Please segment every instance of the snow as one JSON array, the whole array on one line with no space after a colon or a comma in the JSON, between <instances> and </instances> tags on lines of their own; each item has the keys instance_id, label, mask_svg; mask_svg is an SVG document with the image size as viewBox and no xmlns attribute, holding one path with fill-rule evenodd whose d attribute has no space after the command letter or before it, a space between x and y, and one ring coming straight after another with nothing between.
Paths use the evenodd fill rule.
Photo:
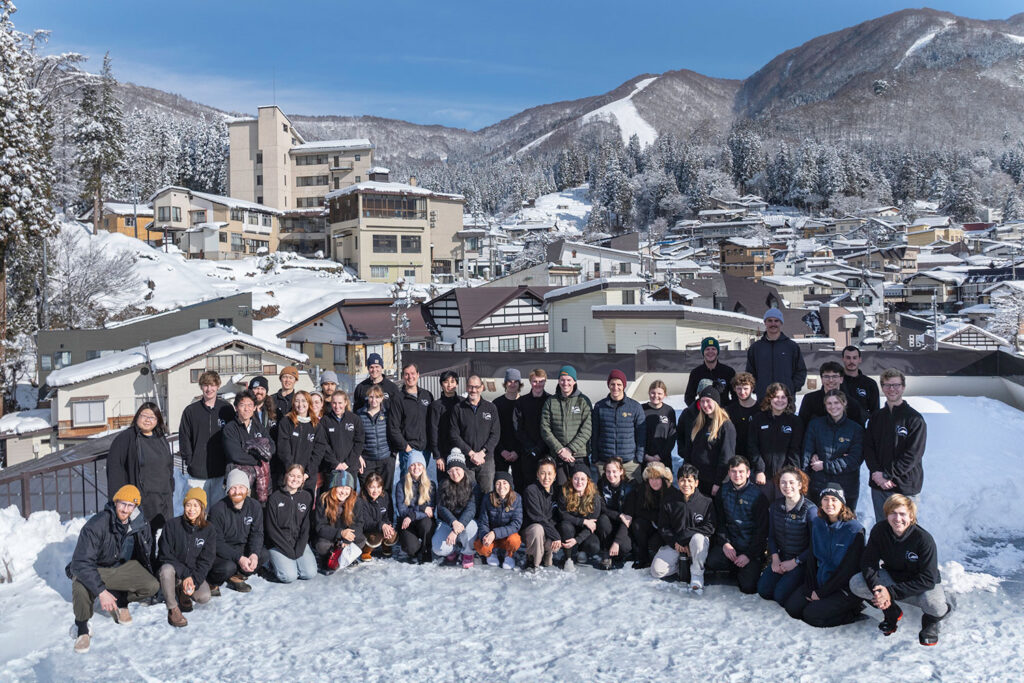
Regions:
<instances>
[{"instance_id":1,"label":"snow","mask_svg":"<svg viewBox=\"0 0 1024 683\"><path fill-rule=\"evenodd\" d=\"M646 285L646 281L636 276L628 275L622 275L588 280L549 291L545 295L545 300L557 297L562 297L582 291L601 288L608 284L620 284L635 285L638 287Z\"/></svg>"},{"instance_id":2,"label":"snow","mask_svg":"<svg viewBox=\"0 0 1024 683\"><path fill-rule=\"evenodd\" d=\"M137 215L141 217L152 217L154 214L153 209L143 202L137 204L114 202L104 202L103 207L103 211L109 214L124 215L128 216Z\"/></svg>"},{"instance_id":3,"label":"snow","mask_svg":"<svg viewBox=\"0 0 1024 683\"><path fill-rule=\"evenodd\" d=\"M312 141L292 146L289 150L293 153L298 153L322 150L367 149L373 149L373 145L369 139L336 139L330 140Z\"/></svg>"},{"instance_id":4,"label":"snow","mask_svg":"<svg viewBox=\"0 0 1024 683\"><path fill-rule=\"evenodd\" d=\"M1024 36L1016 35L1017 34L1002 33L1003 36L1008 39L1015 43L1024 44Z\"/></svg>"},{"instance_id":5,"label":"snow","mask_svg":"<svg viewBox=\"0 0 1024 683\"><path fill-rule=\"evenodd\" d=\"M895 69L899 69L905 60L924 47L934 39L938 35L955 23L955 19L949 18L942 18L942 27L937 27L930 30L913 43L896 66Z\"/></svg>"},{"instance_id":6,"label":"snow","mask_svg":"<svg viewBox=\"0 0 1024 683\"><path fill-rule=\"evenodd\" d=\"M245 344L303 363L307 360L306 354L296 352L281 344L269 343L253 336L219 327L198 330L149 344L149 358L154 369L159 372L169 369L214 349L235 342ZM146 363L145 347L139 346L130 349L55 370L47 376L47 384L53 388L79 383L96 377L122 372Z\"/></svg>"},{"instance_id":7,"label":"snow","mask_svg":"<svg viewBox=\"0 0 1024 683\"><path fill-rule=\"evenodd\" d=\"M657 130L642 118L632 101L633 97L657 80L657 76L637 81L633 91L626 97L603 106L583 116L581 122L586 123L598 120L609 120L617 124L624 144L628 144L629 140L636 133L642 146L652 145L658 136Z\"/></svg>"},{"instance_id":8,"label":"snow","mask_svg":"<svg viewBox=\"0 0 1024 683\"><path fill-rule=\"evenodd\" d=\"M375 166L369 169L368 174L390 174L390 169L382 166Z\"/></svg>"},{"instance_id":9,"label":"snow","mask_svg":"<svg viewBox=\"0 0 1024 683\"><path fill-rule=\"evenodd\" d=\"M763 323L762 319L744 314L701 307L696 307L670 303L653 302L643 304L597 305L592 307L592 311L615 312L627 312L648 311L655 312L676 311L680 313L680 317L684 317L688 313L702 316L717 317L737 323L741 322L745 323L744 328L752 324L763 329ZM695 296L700 296L690 292Z\"/></svg>"},{"instance_id":10,"label":"snow","mask_svg":"<svg viewBox=\"0 0 1024 683\"><path fill-rule=\"evenodd\" d=\"M463 195L436 192L420 186L415 186L404 183L371 181L364 181L350 186L329 192L325 197L326 200L355 192L376 192L398 194L406 194L427 196L450 199L464 199Z\"/></svg>"},{"instance_id":11,"label":"snow","mask_svg":"<svg viewBox=\"0 0 1024 683\"><path fill-rule=\"evenodd\" d=\"M9 413L0 418L0 434L14 434L19 435L41 430L49 430L52 426L50 422L51 411L47 409L34 409Z\"/></svg>"},{"instance_id":12,"label":"snow","mask_svg":"<svg viewBox=\"0 0 1024 683\"><path fill-rule=\"evenodd\" d=\"M536 199L534 207L527 207L520 210L517 214L517 218L523 222L545 222L553 224L561 231L572 230L578 232L583 232L586 226L591 208L591 204L587 197L589 190L589 185L584 185L576 188L569 188L562 191L543 195Z\"/></svg>"},{"instance_id":13,"label":"snow","mask_svg":"<svg viewBox=\"0 0 1024 683\"><path fill-rule=\"evenodd\" d=\"M836 629L815 629L791 620L778 606L725 585L709 585L701 598L688 597L677 584L652 580L646 572L579 569L568 574L551 568L533 576L479 566L469 571L380 561L283 587L252 578L253 591L246 595L229 592L188 614L189 627L172 630L162 606L132 606L133 626L117 626L101 615L92 618L93 648L85 657L72 653L70 584L64 573L83 523L81 519L62 524L55 512L37 512L24 521L13 507L0 511L0 555L9 561L14 581L0 585L0 680L241 680L322 680L328 671L344 671L347 678L375 680L429 680L593 681L693 679L724 680L1019 680L1024 642L1019 636L1024 620L1019 610L1024 549L1024 517L1006 511L1024 492L1024 461L1016 455L1024 433L1024 413L985 397L910 397L928 422L929 440L920 521L936 538L945 588L957 595L958 609L944 625L939 646L924 649L915 642L920 611L909 606L898 633L885 639L876 631L877 610L867 608L867 620ZM977 415L986 415L986 449L977 449ZM338 631L333 640L317 629L326 623ZM672 396L669 404L680 408L682 397Z\"/></svg>"},{"instance_id":14,"label":"snow","mask_svg":"<svg viewBox=\"0 0 1024 683\"><path fill-rule=\"evenodd\" d=\"M197 191L178 186L166 186L159 189L149 198L148 202L153 202L156 197L168 191L174 191L184 193L190 196L230 208L257 211L274 215L281 215L283 211L254 202L230 197Z\"/></svg>"}]
</instances>

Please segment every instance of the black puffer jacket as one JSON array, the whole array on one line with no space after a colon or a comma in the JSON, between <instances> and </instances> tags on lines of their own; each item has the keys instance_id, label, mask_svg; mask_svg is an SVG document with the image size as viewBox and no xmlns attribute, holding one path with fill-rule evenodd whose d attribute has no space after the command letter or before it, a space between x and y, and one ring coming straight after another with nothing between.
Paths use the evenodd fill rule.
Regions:
<instances>
[{"instance_id":1,"label":"black puffer jacket","mask_svg":"<svg viewBox=\"0 0 1024 683\"><path fill-rule=\"evenodd\" d=\"M813 520L817 517L817 508L806 497L802 497L793 510L786 510L784 497L772 502L769 508L769 524L768 547L769 555L778 554L781 562L796 558L802 563L806 563L811 555L811 537Z\"/></svg>"},{"instance_id":2,"label":"black puffer jacket","mask_svg":"<svg viewBox=\"0 0 1024 683\"><path fill-rule=\"evenodd\" d=\"M192 578L197 587L203 583L216 557L216 536L214 528L209 524L200 530L183 516L174 519L165 526L160 536L158 561L161 565L168 564L173 565L177 580Z\"/></svg>"},{"instance_id":3,"label":"black puffer jacket","mask_svg":"<svg viewBox=\"0 0 1024 683\"><path fill-rule=\"evenodd\" d=\"M99 568L120 566L131 560L136 560L152 574L153 568L150 560L153 548L153 540L149 525L138 508L134 511L126 524L118 523L114 503L110 501L103 510L92 517L82 529L70 563L65 569L69 578L77 579L94 597L107 589L98 572Z\"/></svg>"}]
</instances>

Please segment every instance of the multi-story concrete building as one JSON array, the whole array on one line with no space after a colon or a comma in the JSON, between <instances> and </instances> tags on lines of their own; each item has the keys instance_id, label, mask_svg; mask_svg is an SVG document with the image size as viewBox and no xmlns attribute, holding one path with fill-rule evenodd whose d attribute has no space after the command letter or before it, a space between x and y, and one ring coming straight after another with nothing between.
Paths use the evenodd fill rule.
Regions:
<instances>
[{"instance_id":1,"label":"multi-story concrete building","mask_svg":"<svg viewBox=\"0 0 1024 683\"><path fill-rule=\"evenodd\" d=\"M461 246L454 236L462 227L464 198L460 195L439 193L411 184L390 182L387 169L376 168L368 180L327 193L331 257L354 269L360 279L372 282L392 282L402 279L423 283L429 283L433 272L440 274L457 272Z\"/></svg>"},{"instance_id":2,"label":"multi-story concrete building","mask_svg":"<svg viewBox=\"0 0 1024 683\"><path fill-rule=\"evenodd\" d=\"M194 191L179 186L168 186L157 191L151 198L156 219L152 228L163 231L189 258L204 258L214 260L231 260L253 255L274 252L278 249L280 210L248 201Z\"/></svg>"},{"instance_id":3,"label":"multi-story concrete building","mask_svg":"<svg viewBox=\"0 0 1024 683\"><path fill-rule=\"evenodd\" d=\"M272 207L282 211L282 248L305 253L328 249L324 210L327 192L344 188L368 179L373 160L374 145L367 139L344 139L307 142L284 113L276 106L259 107L257 118L238 118L229 122L229 193L232 197Z\"/></svg>"},{"instance_id":4,"label":"multi-story concrete building","mask_svg":"<svg viewBox=\"0 0 1024 683\"><path fill-rule=\"evenodd\" d=\"M732 238L722 242L720 248L720 267L722 273L742 277L748 277L757 280L766 275L772 275L774 271L774 262L769 248L761 240L750 238Z\"/></svg>"}]
</instances>

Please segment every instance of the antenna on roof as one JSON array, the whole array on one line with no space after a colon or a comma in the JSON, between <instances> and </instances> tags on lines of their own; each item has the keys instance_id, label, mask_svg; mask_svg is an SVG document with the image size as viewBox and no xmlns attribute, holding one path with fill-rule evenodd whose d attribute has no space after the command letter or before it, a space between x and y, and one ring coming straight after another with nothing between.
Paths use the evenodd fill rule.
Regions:
<instances>
[{"instance_id":1,"label":"antenna on roof","mask_svg":"<svg viewBox=\"0 0 1024 683\"><path fill-rule=\"evenodd\" d=\"M276 107L276 67L272 67L272 96L273 102L272 102Z\"/></svg>"}]
</instances>

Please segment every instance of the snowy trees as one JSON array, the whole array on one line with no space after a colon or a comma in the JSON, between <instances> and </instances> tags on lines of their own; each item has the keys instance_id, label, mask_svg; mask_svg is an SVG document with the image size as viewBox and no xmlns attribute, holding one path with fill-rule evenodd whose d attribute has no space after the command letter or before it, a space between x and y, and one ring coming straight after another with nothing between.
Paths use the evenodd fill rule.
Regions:
<instances>
[{"instance_id":1,"label":"snowy trees","mask_svg":"<svg viewBox=\"0 0 1024 683\"><path fill-rule=\"evenodd\" d=\"M992 298L992 304L999 312L989 321L988 330L1007 339L1019 350L1021 349L1021 334L1024 323L1024 297L1020 296L1021 292L1017 292L1013 294L1005 293Z\"/></svg>"},{"instance_id":2,"label":"snowy trees","mask_svg":"<svg viewBox=\"0 0 1024 683\"><path fill-rule=\"evenodd\" d=\"M83 195L91 200L93 207L93 224L98 227L102 221L102 203L104 199L104 189L107 185L111 175L121 162L124 135L121 105L115 91L116 82L113 78L109 53L105 56L99 83L86 86L75 121L74 141L77 148L76 164L82 184Z\"/></svg>"},{"instance_id":3,"label":"snowy trees","mask_svg":"<svg viewBox=\"0 0 1024 683\"><path fill-rule=\"evenodd\" d=\"M578 144L572 144L560 151L554 170L555 183L556 189L561 190L582 185L587 181L588 165L586 156Z\"/></svg>"},{"instance_id":4,"label":"snowy trees","mask_svg":"<svg viewBox=\"0 0 1024 683\"><path fill-rule=\"evenodd\" d=\"M733 128L728 138L727 142L731 157L732 175L739 188L740 193L745 194L747 190L747 184L759 173L764 169L764 158L761 138L748 123Z\"/></svg>"},{"instance_id":5,"label":"snowy trees","mask_svg":"<svg viewBox=\"0 0 1024 683\"><path fill-rule=\"evenodd\" d=\"M952 177L942 200L941 210L949 215L957 221L968 221L976 219L979 206L979 196L974 186L971 170L961 167Z\"/></svg>"}]
</instances>

